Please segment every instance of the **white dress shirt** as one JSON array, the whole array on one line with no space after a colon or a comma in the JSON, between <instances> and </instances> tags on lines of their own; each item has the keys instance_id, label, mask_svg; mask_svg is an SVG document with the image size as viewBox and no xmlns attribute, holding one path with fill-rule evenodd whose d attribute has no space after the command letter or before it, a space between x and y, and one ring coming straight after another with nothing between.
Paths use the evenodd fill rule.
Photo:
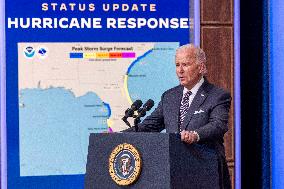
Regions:
<instances>
[{"instance_id":1,"label":"white dress shirt","mask_svg":"<svg viewBox=\"0 0 284 189\"><path fill-rule=\"evenodd\" d=\"M182 100L184 97L185 93L188 93L186 92L191 91L192 94L189 96L189 108L193 100L199 89L203 83L204 82L204 78L202 77L196 85L191 89L190 90L185 87L184 87L183 91L183 95Z\"/></svg>"}]
</instances>

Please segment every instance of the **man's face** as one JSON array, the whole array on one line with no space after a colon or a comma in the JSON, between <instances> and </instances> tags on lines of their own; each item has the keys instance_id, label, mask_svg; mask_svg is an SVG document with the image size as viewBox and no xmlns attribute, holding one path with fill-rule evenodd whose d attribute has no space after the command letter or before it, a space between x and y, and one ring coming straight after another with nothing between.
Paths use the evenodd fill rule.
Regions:
<instances>
[{"instance_id":1,"label":"man's face","mask_svg":"<svg viewBox=\"0 0 284 189\"><path fill-rule=\"evenodd\" d=\"M196 59L195 54L193 49L189 51L188 49L182 49L179 51L177 51L176 56L176 73L180 82L180 84L189 89L191 89L200 79L202 75L201 72L201 64L196 63Z\"/></svg>"}]
</instances>

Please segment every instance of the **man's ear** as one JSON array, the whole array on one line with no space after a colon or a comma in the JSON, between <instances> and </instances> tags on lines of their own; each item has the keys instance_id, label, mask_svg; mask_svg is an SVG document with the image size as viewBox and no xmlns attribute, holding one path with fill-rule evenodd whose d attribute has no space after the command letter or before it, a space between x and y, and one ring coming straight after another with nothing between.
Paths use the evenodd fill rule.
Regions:
<instances>
[{"instance_id":1,"label":"man's ear","mask_svg":"<svg viewBox=\"0 0 284 189\"><path fill-rule=\"evenodd\" d=\"M207 73L207 71L206 67L204 63L200 63L200 69L199 73L203 74L203 75Z\"/></svg>"},{"instance_id":2,"label":"man's ear","mask_svg":"<svg viewBox=\"0 0 284 189\"><path fill-rule=\"evenodd\" d=\"M204 69L204 64L202 63L200 63L199 68L199 73L203 73Z\"/></svg>"}]
</instances>

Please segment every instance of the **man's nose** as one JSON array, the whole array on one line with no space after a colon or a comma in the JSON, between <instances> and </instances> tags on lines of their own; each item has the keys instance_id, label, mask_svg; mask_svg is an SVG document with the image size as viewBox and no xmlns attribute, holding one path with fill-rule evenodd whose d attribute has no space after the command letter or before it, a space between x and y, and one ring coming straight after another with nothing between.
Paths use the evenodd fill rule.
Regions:
<instances>
[{"instance_id":1,"label":"man's nose","mask_svg":"<svg viewBox=\"0 0 284 189\"><path fill-rule=\"evenodd\" d=\"M178 66L177 69L178 74L179 73L183 73L183 71L184 71L182 66Z\"/></svg>"}]
</instances>

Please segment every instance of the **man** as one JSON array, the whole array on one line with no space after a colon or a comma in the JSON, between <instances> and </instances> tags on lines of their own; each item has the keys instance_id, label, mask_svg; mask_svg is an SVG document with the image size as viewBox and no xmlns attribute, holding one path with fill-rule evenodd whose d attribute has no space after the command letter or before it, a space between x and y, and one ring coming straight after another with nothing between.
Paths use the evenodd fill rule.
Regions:
<instances>
[{"instance_id":1,"label":"man","mask_svg":"<svg viewBox=\"0 0 284 189\"><path fill-rule=\"evenodd\" d=\"M220 187L226 189L231 187L229 174L225 156L223 141L224 134L228 131L228 122L231 99L230 94L222 89L210 84L204 76L207 71L205 63L206 61L206 57L203 50L191 44L187 44L177 49L175 58L176 68L176 73L180 82L179 86L170 89L163 94L157 108L139 125L139 131L146 132L159 132L165 129L169 133L180 132L182 141L188 144L198 143L215 150L218 156L219 161ZM125 130L130 132L134 129L132 128Z\"/></svg>"}]
</instances>

